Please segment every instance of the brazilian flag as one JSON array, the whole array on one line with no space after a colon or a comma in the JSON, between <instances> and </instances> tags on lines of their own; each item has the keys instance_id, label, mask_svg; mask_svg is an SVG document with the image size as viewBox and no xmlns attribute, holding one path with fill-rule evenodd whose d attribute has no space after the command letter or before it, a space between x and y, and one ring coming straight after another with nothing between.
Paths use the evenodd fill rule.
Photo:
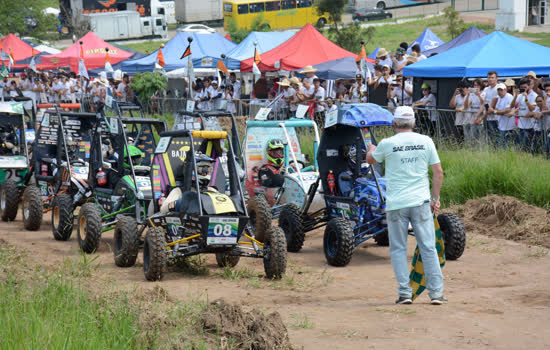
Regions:
<instances>
[{"instance_id":1,"label":"brazilian flag","mask_svg":"<svg viewBox=\"0 0 550 350\"><path fill-rule=\"evenodd\" d=\"M2 59L2 66L0 72L0 78L3 79L4 77L8 77L9 76L9 72L5 65L4 64Z\"/></svg>"},{"instance_id":2,"label":"brazilian flag","mask_svg":"<svg viewBox=\"0 0 550 350\"><path fill-rule=\"evenodd\" d=\"M409 276L410 282L413 292L412 296L412 300L416 299L426 288L426 284L422 259L417 244L414 254L411 265L411 271ZM445 259L444 243L441 230L437 219L435 215L433 216L436 238L435 244L438 254L440 265L442 268L445 264L446 258Z\"/></svg>"}]
</instances>

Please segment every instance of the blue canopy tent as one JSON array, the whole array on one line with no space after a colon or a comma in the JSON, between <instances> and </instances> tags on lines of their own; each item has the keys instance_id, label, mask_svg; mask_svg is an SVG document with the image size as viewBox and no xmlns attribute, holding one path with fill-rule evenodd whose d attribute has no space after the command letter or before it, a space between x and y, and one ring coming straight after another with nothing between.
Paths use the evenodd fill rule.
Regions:
<instances>
[{"instance_id":1,"label":"blue canopy tent","mask_svg":"<svg viewBox=\"0 0 550 350\"><path fill-rule=\"evenodd\" d=\"M226 60L224 61L228 69L240 70L240 62L254 56L254 43L257 43L256 48L259 54L269 51L286 41L296 33L293 32L251 32L244 40L230 51L226 53Z\"/></svg>"},{"instance_id":2,"label":"blue canopy tent","mask_svg":"<svg viewBox=\"0 0 550 350\"><path fill-rule=\"evenodd\" d=\"M346 57L326 62L315 65L312 66L318 70L314 74L321 79L333 80L342 79L354 79L358 70L358 68L355 59L352 57ZM297 75L301 77L306 75L298 73Z\"/></svg>"},{"instance_id":3,"label":"blue canopy tent","mask_svg":"<svg viewBox=\"0 0 550 350\"><path fill-rule=\"evenodd\" d=\"M529 71L533 71L538 75L550 75L550 48L546 47L497 31L478 39L470 42L404 68L403 76L410 77L448 78L479 77L485 77L488 71L496 71L499 76L507 77L514 76L523 76Z\"/></svg>"},{"instance_id":4,"label":"blue canopy tent","mask_svg":"<svg viewBox=\"0 0 550 350\"><path fill-rule=\"evenodd\" d=\"M407 53L411 53L411 48L416 44L420 44L420 49L422 53L429 50L433 49L443 44L445 42L440 39L427 27L422 34L408 47Z\"/></svg>"},{"instance_id":5,"label":"blue canopy tent","mask_svg":"<svg viewBox=\"0 0 550 350\"><path fill-rule=\"evenodd\" d=\"M474 26L472 26L458 36L452 40L437 47L431 50L423 51L423 53L426 57L430 57L433 54L438 54L459 46L487 35L484 31Z\"/></svg>"},{"instance_id":6,"label":"blue canopy tent","mask_svg":"<svg viewBox=\"0 0 550 350\"><path fill-rule=\"evenodd\" d=\"M194 68L214 68L220 59L222 54L226 54L237 45L218 33L192 33L178 32L173 38L166 43L163 52L165 63L164 70L169 71L185 67L189 59L180 59L188 44L188 36L194 40L191 43L192 60ZM143 58L135 60L126 60L122 62L121 70L130 73L153 71L157 57L158 49L156 51Z\"/></svg>"},{"instance_id":7,"label":"blue canopy tent","mask_svg":"<svg viewBox=\"0 0 550 350\"><path fill-rule=\"evenodd\" d=\"M371 53L366 57L373 59L376 59L376 56L380 48L379 46Z\"/></svg>"}]
</instances>

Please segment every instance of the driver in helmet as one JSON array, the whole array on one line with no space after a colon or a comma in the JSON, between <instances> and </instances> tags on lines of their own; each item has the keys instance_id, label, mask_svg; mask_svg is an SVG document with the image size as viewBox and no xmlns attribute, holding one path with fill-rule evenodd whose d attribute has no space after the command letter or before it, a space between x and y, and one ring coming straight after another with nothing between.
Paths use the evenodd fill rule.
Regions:
<instances>
[{"instance_id":1,"label":"driver in helmet","mask_svg":"<svg viewBox=\"0 0 550 350\"><path fill-rule=\"evenodd\" d=\"M198 181L200 192L218 192L216 188L209 185L212 178L214 159L198 152L195 157L197 173L193 177L193 181ZM170 211L180 211L181 207L183 193L180 187L175 187L170 192L162 204L160 210L161 213L167 213ZM191 189L194 190L195 186Z\"/></svg>"},{"instance_id":2,"label":"driver in helmet","mask_svg":"<svg viewBox=\"0 0 550 350\"><path fill-rule=\"evenodd\" d=\"M10 155L17 151L17 135L15 134L11 125L6 126L8 127L0 126L0 155Z\"/></svg>"},{"instance_id":3,"label":"driver in helmet","mask_svg":"<svg viewBox=\"0 0 550 350\"><path fill-rule=\"evenodd\" d=\"M272 139L267 142L266 151L268 162L260 167L258 171L258 178L261 185L265 187L282 187L284 180L283 176L284 170L282 166L284 162L284 145L281 139Z\"/></svg>"},{"instance_id":4,"label":"driver in helmet","mask_svg":"<svg viewBox=\"0 0 550 350\"><path fill-rule=\"evenodd\" d=\"M348 169L341 172L338 176L338 183L340 192L342 196L346 197L351 195L353 190L353 182L352 178L356 163L357 150L355 145L344 145L342 153L347 163Z\"/></svg>"},{"instance_id":5,"label":"driver in helmet","mask_svg":"<svg viewBox=\"0 0 550 350\"><path fill-rule=\"evenodd\" d=\"M127 160L128 160L128 152L133 166L138 166L140 165L143 158L144 154L139 148L133 145L129 144L124 150L124 167L126 168L130 168L130 166Z\"/></svg>"}]
</instances>

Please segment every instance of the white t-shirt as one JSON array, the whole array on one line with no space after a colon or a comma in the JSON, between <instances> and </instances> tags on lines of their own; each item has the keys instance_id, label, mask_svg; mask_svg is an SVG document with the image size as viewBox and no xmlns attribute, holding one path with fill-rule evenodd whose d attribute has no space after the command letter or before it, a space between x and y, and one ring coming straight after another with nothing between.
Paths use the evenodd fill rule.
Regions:
<instances>
[{"instance_id":1,"label":"white t-shirt","mask_svg":"<svg viewBox=\"0 0 550 350\"><path fill-rule=\"evenodd\" d=\"M516 100L518 104L518 116L520 117L518 123L518 127L521 129L532 129L534 126L535 118L527 118L523 117L529 112L530 112L527 105L525 96L523 95L518 96ZM532 105L536 104L535 100L536 100L537 95L534 91L530 91L530 92L527 96L527 101Z\"/></svg>"},{"instance_id":2,"label":"white t-shirt","mask_svg":"<svg viewBox=\"0 0 550 350\"><path fill-rule=\"evenodd\" d=\"M493 87L487 86L483 91L484 96L485 104L491 105L493 98L497 98L498 96L496 85ZM494 114L488 114L486 119L489 121L493 121L498 120L498 116Z\"/></svg>"},{"instance_id":3,"label":"white t-shirt","mask_svg":"<svg viewBox=\"0 0 550 350\"><path fill-rule=\"evenodd\" d=\"M473 121L476 115L481 107L482 101L481 103L480 97L483 98L482 96L479 96L474 93L470 93L469 101L469 105L470 119Z\"/></svg>"},{"instance_id":4,"label":"white t-shirt","mask_svg":"<svg viewBox=\"0 0 550 350\"><path fill-rule=\"evenodd\" d=\"M236 113L236 108L234 100L233 102L233 97L231 93L225 92L224 92L222 98L226 100L227 100L226 110L229 112L234 113Z\"/></svg>"},{"instance_id":5,"label":"white t-shirt","mask_svg":"<svg viewBox=\"0 0 550 350\"><path fill-rule=\"evenodd\" d=\"M427 96L423 96L421 100L423 102L428 101L428 103L423 107L427 109L431 109L435 108L436 104L436 100L435 96L431 93ZM437 112L435 111L430 111L429 113L431 122L432 121L437 121Z\"/></svg>"},{"instance_id":6,"label":"white t-shirt","mask_svg":"<svg viewBox=\"0 0 550 350\"><path fill-rule=\"evenodd\" d=\"M516 126L515 123L515 117L508 114L506 115L498 115L498 129L504 131L514 130ZM514 97L508 93L502 98L498 97L496 105L495 110L499 111L504 110L509 107Z\"/></svg>"},{"instance_id":7,"label":"white t-shirt","mask_svg":"<svg viewBox=\"0 0 550 350\"><path fill-rule=\"evenodd\" d=\"M320 86L317 91L316 93L314 87L314 95L316 99L316 112L323 112L325 108L324 107L321 103L325 98L325 90L324 88Z\"/></svg>"},{"instance_id":8,"label":"white t-shirt","mask_svg":"<svg viewBox=\"0 0 550 350\"><path fill-rule=\"evenodd\" d=\"M307 90L305 87L306 86L302 86L298 89L305 95L306 95L306 98L312 96L314 93L314 86L310 86ZM308 105L308 101L306 100L302 100L299 104Z\"/></svg>"},{"instance_id":9,"label":"white t-shirt","mask_svg":"<svg viewBox=\"0 0 550 350\"><path fill-rule=\"evenodd\" d=\"M402 60L397 60L396 58L394 63L392 60L392 66L389 67L393 67L394 71L396 71L397 72L399 67L403 65L406 61L406 58L404 57L403 56Z\"/></svg>"},{"instance_id":10,"label":"white t-shirt","mask_svg":"<svg viewBox=\"0 0 550 350\"><path fill-rule=\"evenodd\" d=\"M126 89L127 85L123 82L120 82L118 86L116 91L119 95L120 94L119 100L122 102L126 102L127 98L127 94Z\"/></svg>"},{"instance_id":11,"label":"white t-shirt","mask_svg":"<svg viewBox=\"0 0 550 350\"><path fill-rule=\"evenodd\" d=\"M462 125L467 124L466 121L466 115L465 117L466 112L456 112L455 115L455 125ZM461 94L457 94L455 98L455 104L456 102L455 108L460 108L464 107L465 102L467 96L462 96Z\"/></svg>"},{"instance_id":12,"label":"white t-shirt","mask_svg":"<svg viewBox=\"0 0 550 350\"><path fill-rule=\"evenodd\" d=\"M291 102L297 102L296 91L294 88L290 87L286 90L288 98ZM293 112L297 110L297 103L289 103L289 107L290 111L294 111Z\"/></svg>"},{"instance_id":13,"label":"white t-shirt","mask_svg":"<svg viewBox=\"0 0 550 350\"><path fill-rule=\"evenodd\" d=\"M533 119L533 129L536 131L540 131L542 130L541 119L531 118L529 119ZM537 105L533 111L535 113L540 113L540 109ZM544 119L544 116L543 117Z\"/></svg>"},{"instance_id":14,"label":"white t-shirt","mask_svg":"<svg viewBox=\"0 0 550 350\"><path fill-rule=\"evenodd\" d=\"M318 77L314 75L313 77L307 77L303 78L303 81L308 80L311 86L313 86L313 80Z\"/></svg>"},{"instance_id":15,"label":"white t-shirt","mask_svg":"<svg viewBox=\"0 0 550 350\"><path fill-rule=\"evenodd\" d=\"M417 58L417 62L419 62L428 58L423 54L422 53L419 57L415 57Z\"/></svg>"},{"instance_id":16,"label":"white t-shirt","mask_svg":"<svg viewBox=\"0 0 550 350\"><path fill-rule=\"evenodd\" d=\"M402 132L390 137L382 140L372 155L375 160L380 163L385 161L385 165L387 185L386 195L387 199L386 210L395 210L410 207L415 207L421 205L430 199L430 184L428 174L429 166L440 163L436 148L431 138L427 136L412 132Z\"/></svg>"},{"instance_id":17,"label":"white t-shirt","mask_svg":"<svg viewBox=\"0 0 550 350\"><path fill-rule=\"evenodd\" d=\"M384 66L384 65L388 65L391 68L393 65L393 63L390 57L388 55L387 58L383 60L381 58L379 61L379 65Z\"/></svg>"}]
</instances>

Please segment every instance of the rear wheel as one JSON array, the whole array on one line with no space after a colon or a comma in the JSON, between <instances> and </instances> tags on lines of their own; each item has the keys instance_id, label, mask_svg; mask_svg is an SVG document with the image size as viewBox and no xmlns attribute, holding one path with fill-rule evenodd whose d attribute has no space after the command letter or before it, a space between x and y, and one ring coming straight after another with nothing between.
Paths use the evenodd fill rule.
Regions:
<instances>
[{"instance_id":1,"label":"rear wheel","mask_svg":"<svg viewBox=\"0 0 550 350\"><path fill-rule=\"evenodd\" d=\"M69 239L72 233L74 222L73 202L72 198L69 194L63 193L56 196L52 201L52 217L51 221L52 231L55 240L65 241Z\"/></svg>"},{"instance_id":2,"label":"rear wheel","mask_svg":"<svg viewBox=\"0 0 550 350\"><path fill-rule=\"evenodd\" d=\"M29 230L34 231L39 229L41 225L43 216L43 207L42 196L39 188L35 186L28 186L24 191L22 200L22 204L23 220L25 229Z\"/></svg>"},{"instance_id":3,"label":"rear wheel","mask_svg":"<svg viewBox=\"0 0 550 350\"><path fill-rule=\"evenodd\" d=\"M238 263L240 259L240 256L234 256L230 255L227 253L216 253L216 260L219 267L235 267Z\"/></svg>"},{"instance_id":4,"label":"rear wheel","mask_svg":"<svg viewBox=\"0 0 550 350\"><path fill-rule=\"evenodd\" d=\"M19 189L17 183L14 179L8 179L1 185L0 192L0 214L2 221L12 221L16 218L18 209L19 201Z\"/></svg>"},{"instance_id":5,"label":"rear wheel","mask_svg":"<svg viewBox=\"0 0 550 350\"><path fill-rule=\"evenodd\" d=\"M86 203L81 207L78 219L78 225L77 230L78 242L81 250L89 254L97 250L100 242L102 230L102 220L99 208L93 203Z\"/></svg>"},{"instance_id":6,"label":"rear wheel","mask_svg":"<svg viewBox=\"0 0 550 350\"><path fill-rule=\"evenodd\" d=\"M265 241L267 232L271 226L272 218L270 206L267 200L264 195L259 194L252 198L250 198L247 204L247 209L250 221L250 225L252 226L256 239L261 242Z\"/></svg>"},{"instance_id":7,"label":"rear wheel","mask_svg":"<svg viewBox=\"0 0 550 350\"><path fill-rule=\"evenodd\" d=\"M447 260L455 260L461 257L465 249L466 243L466 235L464 226L461 219L457 215L450 213L442 213L437 218L441 229L445 247L445 255Z\"/></svg>"},{"instance_id":8,"label":"rear wheel","mask_svg":"<svg viewBox=\"0 0 550 350\"><path fill-rule=\"evenodd\" d=\"M303 229L303 224L302 219L300 214L300 210L296 204L290 204L285 206L281 212L279 218L279 226L284 232L287 244L287 250L290 252L299 252L303 245L305 238L305 233Z\"/></svg>"},{"instance_id":9,"label":"rear wheel","mask_svg":"<svg viewBox=\"0 0 550 350\"><path fill-rule=\"evenodd\" d=\"M122 216L117 223L115 228L114 237L115 244L114 255L115 264L120 267L130 267L134 265L137 259L139 246L138 233L138 226L136 220L132 217L126 216Z\"/></svg>"},{"instance_id":10,"label":"rear wheel","mask_svg":"<svg viewBox=\"0 0 550 350\"><path fill-rule=\"evenodd\" d=\"M167 260L167 255L165 233L163 229L156 227L151 227L146 234L143 253L144 273L146 280L153 281L161 280L163 276Z\"/></svg>"},{"instance_id":11,"label":"rear wheel","mask_svg":"<svg viewBox=\"0 0 550 350\"><path fill-rule=\"evenodd\" d=\"M386 4L382 1L380 1L376 4L376 8L379 9L384 9L386 8Z\"/></svg>"},{"instance_id":12,"label":"rear wheel","mask_svg":"<svg viewBox=\"0 0 550 350\"><path fill-rule=\"evenodd\" d=\"M329 221L326 227L324 235L323 243L325 256L328 263L333 266L345 266L350 262L354 248L354 241L353 230L348 221L342 218L336 218Z\"/></svg>"},{"instance_id":13,"label":"rear wheel","mask_svg":"<svg viewBox=\"0 0 550 350\"><path fill-rule=\"evenodd\" d=\"M272 227L268 234L267 238L264 244L263 249L264 270L268 279L280 279L285 272L287 263L286 240L283 230L279 227Z\"/></svg>"},{"instance_id":14,"label":"rear wheel","mask_svg":"<svg viewBox=\"0 0 550 350\"><path fill-rule=\"evenodd\" d=\"M387 228L385 231L373 237L378 246L389 246L389 238Z\"/></svg>"},{"instance_id":15,"label":"rear wheel","mask_svg":"<svg viewBox=\"0 0 550 350\"><path fill-rule=\"evenodd\" d=\"M322 26L326 25L327 21L325 18L319 18L318 23L317 21L317 26L320 27L324 27Z\"/></svg>"}]
</instances>

